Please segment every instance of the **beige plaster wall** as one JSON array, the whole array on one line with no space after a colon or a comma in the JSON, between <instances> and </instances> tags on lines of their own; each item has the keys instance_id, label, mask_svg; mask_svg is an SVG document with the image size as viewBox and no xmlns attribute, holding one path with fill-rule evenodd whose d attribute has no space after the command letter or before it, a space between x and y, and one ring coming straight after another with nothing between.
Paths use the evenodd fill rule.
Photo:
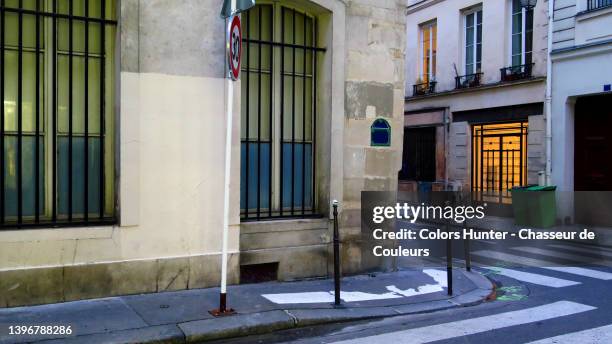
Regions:
<instances>
[{"instance_id":1,"label":"beige plaster wall","mask_svg":"<svg viewBox=\"0 0 612 344\"><path fill-rule=\"evenodd\" d=\"M71 265L153 258L175 257L219 253L221 248L222 202L215 195L223 195L223 179L224 147L224 79L215 78L178 76L122 72L121 77L121 103L120 188L120 226L104 228L83 228L0 231L0 270L44 266ZM240 116L235 111L233 165L232 204L239 204L239 134ZM230 251L238 252L239 208L233 207L231 212ZM237 96L235 108L239 109Z\"/></svg>"}]
</instances>

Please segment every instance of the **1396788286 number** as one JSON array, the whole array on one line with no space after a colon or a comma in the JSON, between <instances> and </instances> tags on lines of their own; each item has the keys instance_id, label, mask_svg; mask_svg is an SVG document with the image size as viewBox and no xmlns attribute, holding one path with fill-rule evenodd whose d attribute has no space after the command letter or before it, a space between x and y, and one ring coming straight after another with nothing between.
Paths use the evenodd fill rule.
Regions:
<instances>
[{"instance_id":1,"label":"1396788286 number","mask_svg":"<svg viewBox=\"0 0 612 344\"><path fill-rule=\"evenodd\" d=\"M9 326L9 335L70 335L74 332L70 325L16 325L14 326Z\"/></svg>"}]
</instances>

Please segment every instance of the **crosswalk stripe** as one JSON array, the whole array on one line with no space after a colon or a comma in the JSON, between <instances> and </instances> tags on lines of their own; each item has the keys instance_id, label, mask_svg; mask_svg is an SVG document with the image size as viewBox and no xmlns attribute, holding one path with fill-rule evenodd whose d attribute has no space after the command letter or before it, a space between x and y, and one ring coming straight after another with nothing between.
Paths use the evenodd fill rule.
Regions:
<instances>
[{"instance_id":1,"label":"crosswalk stripe","mask_svg":"<svg viewBox=\"0 0 612 344\"><path fill-rule=\"evenodd\" d=\"M547 269L561 272L593 278L603 280L612 280L612 273L609 273L597 270L577 267L569 267L560 266L556 267L544 267Z\"/></svg>"},{"instance_id":2,"label":"crosswalk stripe","mask_svg":"<svg viewBox=\"0 0 612 344\"><path fill-rule=\"evenodd\" d=\"M589 257L575 255L557 251L544 249L536 247L522 246L518 247L512 247L512 249L524 252L530 253L547 256L569 260L582 263L603 264L605 265L606 262L599 261L593 258Z\"/></svg>"},{"instance_id":3,"label":"crosswalk stripe","mask_svg":"<svg viewBox=\"0 0 612 344\"><path fill-rule=\"evenodd\" d=\"M522 265L534 266L538 267L550 265L555 265L550 262L542 260L519 256L514 255L502 252L493 251L487 250L472 251L472 255L480 256L509 262Z\"/></svg>"},{"instance_id":4,"label":"crosswalk stripe","mask_svg":"<svg viewBox=\"0 0 612 344\"><path fill-rule=\"evenodd\" d=\"M559 288L564 287L581 284L581 282L574 281L532 273L516 270L499 267L485 266L479 266L478 268L486 269L498 274L513 278L524 282L546 286L555 288ZM454 259L454 261L460 263L464 265L466 264L465 260L459 259Z\"/></svg>"},{"instance_id":5,"label":"crosswalk stripe","mask_svg":"<svg viewBox=\"0 0 612 344\"><path fill-rule=\"evenodd\" d=\"M591 244L587 244L575 242L572 242L572 246L574 246L574 245L582 247L586 249L595 249L595 248L602 251L612 252L612 247L606 247L598 245L596 246Z\"/></svg>"},{"instance_id":6,"label":"crosswalk stripe","mask_svg":"<svg viewBox=\"0 0 612 344\"><path fill-rule=\"evenodd\" d=\"M602 256L607 257L612 257L612 252L608 251L605 250L598 247L587 248L561 244L549 244L548 246L561 249L568 250L576 252L584 253L588 253Z\"/></svg>"},{"instance_id":7,"label":"crosswalk stripe","mask_svg":"<svg viewBox=\"0 0 612 344\"><path fill-rule=\"evenodd\" d=\"M564 287L581 284L581 282L579 282L548 276L532 273L510 269L493 267L483 267L489 270L494 271L495 273L519 280L524 282L541 285L549 287L557 288Z\"/></svg>"},{"instance_id":8,"label":"crosswalk stripe","mask_svg":"<svg viewBox=\"0 0 612 344\"><path fill-rule=\"evenodd\" d=\"M526 344L547 344L570 343L584 343L597 344L612 343L612 325L608 325L600 327L582 331L566 334L531 342Z\"/></svg>"},{"instance_id":9,"label":"crosswalk stripe","mask_svg":"<svg viewBox=\"0 0 612 344\"><path fill-rule=\"evenodd\" d=\"M596 270L577 267L570 267L554 266L555 264L551 262L525 257L518 256L506 253L486 250L472 252L472 255L480 256L504 261L511 262L516 264L533 266L556 271L593 278L604 280L612 280L612 273L609 273Z\"/></svg>"},{"instance_id":10,"label":"crosswalk stripe","mask_svg":"<svg viewBox=\"0 0 612 344\"><path fill-rule=\"evenodd\" d=\"M404 343L408 344L425 343L480 333L513 326L521 325L576 314L596 309L596 307L568 301L559 301L549 304L525 309L452 322L401 331L337 342L337 343L350 343L355 344L362 343L366 344L381 343Z\"/></svg>"}]
</instances>

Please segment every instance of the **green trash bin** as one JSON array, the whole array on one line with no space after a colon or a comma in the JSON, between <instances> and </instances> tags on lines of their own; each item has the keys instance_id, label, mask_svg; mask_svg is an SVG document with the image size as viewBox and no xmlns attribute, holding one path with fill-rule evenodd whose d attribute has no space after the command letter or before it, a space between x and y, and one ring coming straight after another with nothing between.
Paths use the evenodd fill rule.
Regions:
<instances>
[{"instance_id":1,"label":"green trash bin","mask_svg":"<svg viewBox=\"0 0 612 344\"><path fill-rule=\"evenodd\" d=\"M511 189L513 214L516 225L529 225L529 204L528 206L529 198L529 194L530 194L527 190L529 186L523 186L519 187L514 187Z\"/></svg>"},{"instance_id":2,"label":"green trash bin","mask_svg":"<svg viewBox=\"0 0 612 344\"><path fill-rule=\"evenodd\" d=\"M527 189L528 193L531 194L530 201L529 216L531 225L536 228L548 228L554 226L556 222L556 195L555 197L556 186L534 186Z\"/></svg>"},{"instance_id":3,"label":"green trash bin","mask_svg":"<svg viewBox=\"0 0 612 344\"><path fill-rule=\"evenodd\" d=\"M556 199L555 194L556 186L527 186L529 187L512 188L513 207L515 219L515 224L525 226L529 226L535 228L548 228L554 226L556 222Z\"/></svg>"}]
</instances>

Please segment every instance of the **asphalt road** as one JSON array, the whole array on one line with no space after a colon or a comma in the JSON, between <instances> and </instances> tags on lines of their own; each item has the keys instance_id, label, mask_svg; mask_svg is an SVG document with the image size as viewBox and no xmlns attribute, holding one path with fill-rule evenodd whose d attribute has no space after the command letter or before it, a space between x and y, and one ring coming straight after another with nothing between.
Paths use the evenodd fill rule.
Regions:
<instances>
[{"instance_id":1,"label":"asphalt road","mask_svg":"<svg viewBox=\"0 0 612 344\"><path fill-rule=\"evenodd\" d=\"M509 343L612 343L612 268L592 265L591 261L608 262L612 261L612 248L596 248L575 244L550 244L538 247L515 246L503 251L499 250L491 243L483 243L473 248L475 269L485 274L497 285L497 299L476 306L433 313L305 328L232 340L223 343L362 343L370 344L421 343L503 344ZM549 262L557 262L561 259L568 265L551 268ZM533 266L509 266L518 262Z\"/></svg>"}]
</instances>

